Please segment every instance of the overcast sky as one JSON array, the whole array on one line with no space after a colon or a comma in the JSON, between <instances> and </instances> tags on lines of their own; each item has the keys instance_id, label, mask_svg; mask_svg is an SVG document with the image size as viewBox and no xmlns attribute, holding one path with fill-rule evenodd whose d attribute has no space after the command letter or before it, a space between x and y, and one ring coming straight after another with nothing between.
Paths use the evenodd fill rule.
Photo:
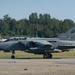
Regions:
<instances>
[{"instance_id":1,"label":"overcast sky","mask_svg":"<svg viewBox=\"0 0 75 75\"><path fill-rule=\"evenodd\" d=\"M47 13L51 15L52 18L56 17L55 18L60 20L69 19L73 20L75 23L75 0L0 0L0 19L2 19L4 15L9 14L10 17L16 19L17 20L21 19L26 18L28 19L29 15L33 12L33 13L37 12L35 13L41 14L39 13L43 14Z\"/></svg>"}]
</instances>

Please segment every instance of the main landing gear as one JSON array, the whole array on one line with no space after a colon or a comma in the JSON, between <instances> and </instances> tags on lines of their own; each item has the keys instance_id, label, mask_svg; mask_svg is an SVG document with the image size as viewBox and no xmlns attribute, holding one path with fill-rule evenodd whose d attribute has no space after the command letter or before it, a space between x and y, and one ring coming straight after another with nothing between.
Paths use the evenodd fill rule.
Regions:
<instances>
[{"instance_id":1,"label":"main landing gear","mask_svg":"<svg viewBox=\"0 0 75 75\"><path fill-rule=\"evenodd\" d=\"M44 59L48 58L52 58L52 54L48 53L44 53L43 56L43 58L46 58Z\"/></svg>"},{"instance_id":2,"label":"main landing gear","mask_svg":"<svg viewBox=\"0 0 75 75\"><path fill-rule=\"evenodd\" d=\"M11 57L13 59L15 59L15 55L14 57L15 51L13 49Z\"/></svg>"}]
</instances>

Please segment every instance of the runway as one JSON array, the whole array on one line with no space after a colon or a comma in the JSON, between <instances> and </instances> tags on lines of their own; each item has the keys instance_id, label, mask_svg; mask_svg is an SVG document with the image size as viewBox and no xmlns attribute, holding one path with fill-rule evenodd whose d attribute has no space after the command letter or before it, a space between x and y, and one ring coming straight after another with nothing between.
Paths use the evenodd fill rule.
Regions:
<instances>
[{"instance_id":1,"label":"runway","mask_svg":"<svg viewBox=\"0 0 75 75\"><path fill-rule=\"evenodd\" d=\"M68 58L69 59L65 58L63 59L0 59L0 75L75 75L75 58L70 58L72 59Z\"/></svg>"}]
</instances>

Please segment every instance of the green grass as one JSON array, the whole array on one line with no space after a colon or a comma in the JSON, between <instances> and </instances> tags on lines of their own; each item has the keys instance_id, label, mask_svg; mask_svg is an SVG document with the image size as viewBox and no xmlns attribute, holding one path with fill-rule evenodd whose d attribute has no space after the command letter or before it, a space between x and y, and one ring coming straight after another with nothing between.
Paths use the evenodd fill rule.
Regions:
<instances>
[{"instance_id":1,"label":"green grass","mask_svg":"<svg viewBox=\"0 0 75 75\"><path fill-rule=\"evenodd\" d=\"M16 51L15 54L16 58L43 58L43 55L37 55L29 53L28 53L21 51ZM75 51L69 51L71 52L67 52L57 53L53 53L53 58L75 58ZM0 53L0 59L3 58L11 58L11 54L13 54L11 52L7 53L4 53L2 50Z\"/></svg>"},{"instance_id":2,"label":"green grass","mask_svg":"<svg viewBox=\"0 0 75 75\"><path fill-rule=\"evenodd\" d=\"M16 51L15 53L15 57L18 58L42 58L42 55L36 55L31 53L27 53L22 51ZM3 58L11 58L12 53L10 52L5 52L1 51L0 54L0 59Z\"/></svg>"}]
</instances>

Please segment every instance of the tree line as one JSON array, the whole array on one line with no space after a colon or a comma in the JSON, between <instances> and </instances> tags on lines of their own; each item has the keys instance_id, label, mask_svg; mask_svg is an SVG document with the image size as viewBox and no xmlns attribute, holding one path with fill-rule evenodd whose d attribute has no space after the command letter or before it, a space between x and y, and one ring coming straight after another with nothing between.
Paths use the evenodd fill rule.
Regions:
<instances>
[{"instance_id":1,"label":"tree line","mask_svg":"<svg viewBox=\"0 0 75 75\"><path fill-rule=\"evenodd\" d=\"M3 36L19 36L34 37L53 37L65 32L71 28L71 27L75 26L74 20L73 22L71 19L65 19L62 21L63 20L59 20L55 18L51 18L50 14L42 14L32 13L29 15L29 19L25 19L27 18L18 20L12 18L7 14L2 18L4 19L0 19L0 35Z\"/></svg>"}]
</instances>

